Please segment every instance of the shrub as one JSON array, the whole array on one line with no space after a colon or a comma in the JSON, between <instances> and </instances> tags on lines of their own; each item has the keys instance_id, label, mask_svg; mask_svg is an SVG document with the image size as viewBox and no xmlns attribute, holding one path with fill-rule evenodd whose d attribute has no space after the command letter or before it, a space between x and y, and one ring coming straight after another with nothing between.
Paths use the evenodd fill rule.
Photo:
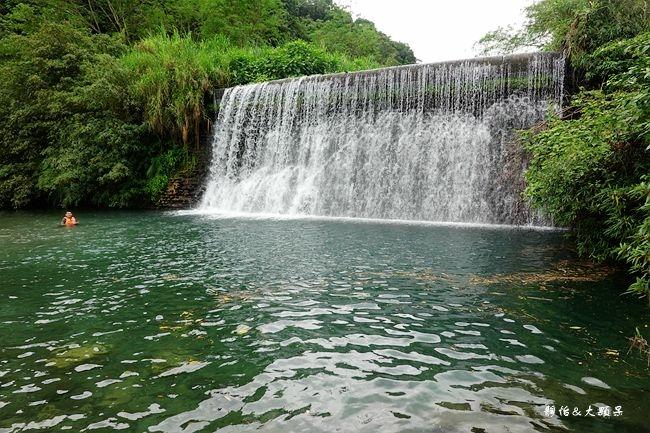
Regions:
<instances>
[{"instance_id":1,"label":"shrub","mask_svg":"<svg viewBox=\"0 0 650 433\"><path fill-rule=\"evenodd\" d=\"M233 55L229 63L229 72L232 79L232 84L242 84L279 79L289 77L330 73L342 71L350 71L373 68L380 66L370 59L366 58L352 60L341 54L333 54L302 41L293 41L278 48L249 51L242 51Z\"/></svg>"}]
</instances>

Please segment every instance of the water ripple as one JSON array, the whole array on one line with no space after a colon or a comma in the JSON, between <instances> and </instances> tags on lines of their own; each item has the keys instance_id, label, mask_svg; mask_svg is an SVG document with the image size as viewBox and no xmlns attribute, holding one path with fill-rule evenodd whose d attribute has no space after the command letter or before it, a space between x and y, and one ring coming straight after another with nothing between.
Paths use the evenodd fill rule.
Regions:
<instances>
[{"instance_id":1,"label":"water ripple","mask_svg":"<svg viewBox=\"0 0 650 433\"><path fill-rule=\"evenodd\" d=\"M589 423L589 432L644 432L649 405L643 394L650 386L643 361L630 357L617 363L603 354L606 347L626 352L625 334L643 321L643 310L617 296L605 296L617 282L494 283L486 276L543 272L571 256L556 233L307 220L208 219L185 215L109 213L84 217L85 226L63 231L45 224L48 220L34 216L30 231L23 230L24 219L5 218L0 226L0 237L11 240L0 256L2 270L0 316L4 332L0 355L0 432L110 430L163 432L322 431L396 432L541 431L586 431L581 419L544 417L546 404L581 406L592 404L623 405L625 417Z\"/></svg>"}]
</instances>

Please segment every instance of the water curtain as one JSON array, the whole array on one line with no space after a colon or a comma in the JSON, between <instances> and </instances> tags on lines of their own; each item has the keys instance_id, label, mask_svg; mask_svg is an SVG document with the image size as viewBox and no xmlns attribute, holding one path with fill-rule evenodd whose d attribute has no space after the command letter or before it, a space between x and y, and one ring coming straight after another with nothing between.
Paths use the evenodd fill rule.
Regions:
<instances>
[{"instance_id":1,"label":"water curtain","mask_svg":"<svg viewBox=\"0 0 650 433\"><path fill-rule=\"evenodd\" d=\"M530 210L522 196L527 156L517 137L517 130L530 128L562 105L565 59L558 53L538 53L381 69L361 72L305 77L235 87L226 90L221 101L213 139L213 157L205 193L200 205L201 209L228 212L291 214L498 224L549 225L550 221Z\"/></svg>"}]
</instances>

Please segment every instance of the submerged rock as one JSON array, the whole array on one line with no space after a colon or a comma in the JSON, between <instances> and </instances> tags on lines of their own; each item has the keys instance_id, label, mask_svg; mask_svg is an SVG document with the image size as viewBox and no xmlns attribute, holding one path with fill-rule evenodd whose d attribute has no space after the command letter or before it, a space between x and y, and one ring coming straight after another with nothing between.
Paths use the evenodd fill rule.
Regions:
<instances>
[{"instance_id":1,"label":"submerged rock","mask_svg":"<svg viewBox=\"0 0 650 433\"><path fill-rule=\"evenodd\" d=\"M81 346L76 346L55 354L52 358L48 359L47 365L54 366L61 368L66 368L98 356L108 353L108 348L105 346L97 344Z\"/></svg>"}]
</instances>

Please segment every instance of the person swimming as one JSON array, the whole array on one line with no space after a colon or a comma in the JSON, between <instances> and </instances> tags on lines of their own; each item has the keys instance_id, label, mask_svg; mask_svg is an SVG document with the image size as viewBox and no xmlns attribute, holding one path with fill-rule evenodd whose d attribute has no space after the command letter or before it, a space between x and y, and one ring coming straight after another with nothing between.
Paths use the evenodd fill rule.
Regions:
<instances>
[{"instance_id":1,"label":"person swimming","mask_svg":"<svg viewBox=\"0 0 650 433\"><path fill-rule=\"evenodd\" d=\"M65 215L61 221L61 225L64 226L74 226L78 224L78 222L71 212L67 211Z\"/></svg>"}]
</instances>

